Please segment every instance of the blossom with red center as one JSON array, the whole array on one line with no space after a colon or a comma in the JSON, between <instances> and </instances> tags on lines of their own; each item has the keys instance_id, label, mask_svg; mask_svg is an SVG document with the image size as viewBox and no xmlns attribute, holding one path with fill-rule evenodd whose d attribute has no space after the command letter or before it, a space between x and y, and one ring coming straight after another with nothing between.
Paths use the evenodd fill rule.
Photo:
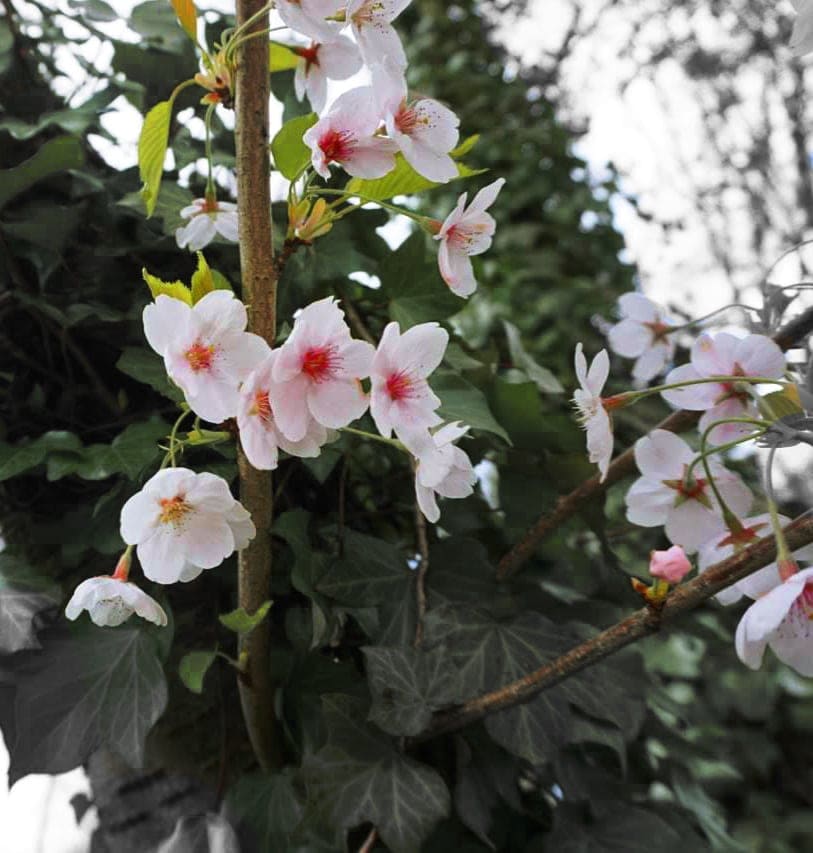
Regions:
<instances>
[{"instance_id":1,"label":"blossom with red center","mask_svg":"<svg viewBox=\"0 0 813 853\"><path fill-rule=\"evenodd\" d=\"M673 325L660 307L640 293L626 293L620 297L617 306L622 319L608 331L608 342L612 351L623 357L636 359L632 372L633 378L641 382L647 382L659 375L674 356L675 348L674 336L670 334Z\"/></svg>"},{"instance_id":2,"label":"blossom with red center","mask_svg":"<svg viewBox=\"0 0 813 853\"><path fill-rule=\"evenodd\" d=\"M775 342L763 335L753 334L741 339L727 333L713 335L702 334L692 346L690 363L674 369L666 377L666 384L724 376L781 378L786 368L785 356ZM677 407L705 412L698 423L702 432L718 420L746 416L757 417L758 410L745 383L739 384L735 380L723 382L708 382L665 391L661 394L668 402ZM720 424L712 430L709 437L713 443L722 443L747 434L754 429L747 424Z\"/></svg>"},{"instance_id":3,"label":"blossom with red center","mask_svg":"<svg viewBox=\"0 0 813 853\"><path fill-rule=\"evenodd\" d=\"M92 622L101 627L116 627L128 619L133 613L161 627L166 626L167 618L165 611L157 602L133 583L110 576L99 576L85 579L76 589L66 607L65 614L69 620L76 620L83 610L87 610Z\"/></svg>"},{"instance_id":4,"label":"blossom with red center","mask_svg":"<svg viewBox=\"0 0 813 853\"><path fill-rule=\"evenodd\" d=\"M417 503L421 511L428 521L435 523L441 518L436 496L448 498L464 498L472 494L477 477L468 455L454 443L468 431L468 427L456 422L447 424L430 436L430 442L423 447L416 459L415 474L415 486Z\"/></svg>"},{"instance_id":5,"label":"blossom with red center","mask_svg":"<svg viewBox=\"0 0 813 853\"><path fill-rule=\"evenodd\" d=\"M179 227L175 232L176 240L180 248L187 248L191 251L200 251L218 235L231 242L238 242L238 219L237 204L210 199L201 198L193 200L192 204L180 210L181 217L190 220L187 225Z\"/></svg>"},{"instance_id":6,"label":"blossom with red center","mask_svg":"<svg viewBox=\"0 0 813 853\"><path fill-rule=\"evenodd\" d=\"M411 0L349 0L346 9L346 19L360 48L365 64L372 66L382 62L388 56L399 68L404 69L407 65L407 59L399 37L391 23L411 2Z\"/></svg>"},{"instance_id":7,"label":"blossom with red center","mask_svg":"<svg viewBox=\"0 0 813 853\"><path fill-rule=\"evenodd\" d=\"M407 162L420 174L433 182L444 183L459 176L457 166L449 153L457 146L459 119L452 111L439 102L429 98L419 98L413 101L408 101L408 91L403 71L389 60L372 69L373 86L389 137L394 140Z\"/></svg>"},{"instance_id":8,"label":"blossom with red center","mask_svg":"<svg viewBox=\"0 0 813 853\"><path fill-rule=\"evenodd\" d=\"M779 659L804 676L813 676L813 568L791 574L755 601L744 614L737 628L735 642L737 654L746 665L755 670L760 668L766 647L770 647Z\"/></svg>"},{"instance_id":9,"label":"blossom with red center","mask_svg":"<svg viewBox=\"0 0 813 853\"><path fill-rule=\"evenodd\" d=\"M218 290L208 293L193 306L163 294L144 309L143 322L148 343L164 360L168 375L183 391L189 405L197 415L213 423L219 423L236 414L239 385L269 352L269 347L259 336L245 332L247 318L245 306L229 291Z\"/></svg>"},{"instance_id":10,"label":"blossom with red center","mask_svg":"<svg viewBox=\"0 0 813 853\"><path fill-rule=\"evenodd\" d=\"M690 446L675 434L665 430L655 430L635 443L635 459L642 476L634 483L626 495L627 517L632 523L647 527L665 526L666 536L675 544L679 544L689 553L693 553L719 531L721 522L721 510L709 483L695 471L690 475L689 468L696 455ZM722 497L732 512L738 516L744 516L752 504L752 493L737 475L729 471L715 458L709 461L711 474Z\"/></svg>"},{"instance_id":11,"label":"blossom with red center","mask_svg":"<svg viewBox=\"0 0 813 853\"><path fill-rule=\"evenodd\" d=\"M414 326L401 335L399 323L391 322L386 326L372 362L371 377L371 414L380 433L387 438L394 432L404 443L414 448L422 442L421 432L428 441L428 429L442 423L436 412L441 402L431 389L427 379L442 361L449 339L448 333L436 323L425 323Z\"/></svg>"},{"instance_id":12,"label":"blossom with red center","mask_svg":"<svg viewBox=\"0 0 813 853\"><path fill-rule=\"evenodd\" d=\"M306 95L314 111L320 113L324 110L327 98L327 88L328 80L346 80L361 70L362 64L361 56L356 44L344 36L338 36L325 43L313 42L307 47L296 47L292 48L300 58L295 69L294 80L295 93L298 100L302 101Z\"/></svg>"},{"instance_id":13,"label":"blossom with red center","mask_svg":"<svg viewBox=\"0 0 813 853\"><path fill-rule=\"evenodd\" d=\"M328 431L311 417L305 435L300 441L289 441L276 424L275 413L281 395L284 391L284 385L279 385L273 381L273 367L279 351L272 351L268 356L246 380L241 387L237 418L241 445L251 465L260 470L272 470L277 467L279 448L292 455L302 457L316 457L328 439Z\"/></svg>"},{"instance_id":14,"label":"blossom with red center","mask_svg":"<svg viewBox=\"0 0 813 853\"><path fill-rule=\"evenodd\" d=\"M210 473L197 473L185 468L167 468L158 472L144 485L143 489L126 502L121 512L121 536L126 543L135 547L144 575L154 581L165 584L192 580L204 570L214 568L232 553L245 547L256 533L248 513L240 503L234 499L225 480Z\"/></svg>"},{"instance_id":15,"label":"blossom with red center","mask_svg":"<svg viewBox=\"0 0 813 853\"><path fill-rule=\"evenodd\" d=\"M444 281L455 294L465 298L472 294L477 288L470 257L484 253L491 245L496 226L495 220L486 210L493 204L505 182L502 177L478 192L470 205L466 208L467 192L461 195L455 208L445 219L434 239L440 242L438 260L440 272Z\"/></svg>"},{"instance_id":16,"label":"blossom with red center","mask_svg":"<svg viewBox=\"0 0 813 853\"><path fill-rule=\"evenodd\" d=\"M329 429L338 429L363 415L369 401L360 384L360 380L369 376L375 348L369 343L352 339L343 314L334 298L329 297L307 305L296 319L291 334L278 351L271 373L276 389L271 396L277 425L289 442L300 442L306 439L312 420Z\"/></svg>"},{"instance_id":17,"label":"blossom with red center","mask_svg":"<svg viewBox=\"0 0 813 853\"><path fill-rule=\"evenodd\" d=\"M349 91L338 97L327 113L303 135L303 141L312 151L311 161L314 169L325 179L330 179L330 163L337 163L350 175L366 179L374 179L382 177L392 170L395 164L394 154L397 149L394 141L375 135L381 123L372 89L368 87L361 87Z\"/></svg>"}]
</instances>

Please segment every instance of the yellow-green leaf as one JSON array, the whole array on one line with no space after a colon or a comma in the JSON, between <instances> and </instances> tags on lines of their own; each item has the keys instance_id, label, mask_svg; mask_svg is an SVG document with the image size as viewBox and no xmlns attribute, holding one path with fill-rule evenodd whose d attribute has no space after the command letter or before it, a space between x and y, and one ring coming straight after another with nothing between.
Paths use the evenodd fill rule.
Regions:
<instances>
[{"instance_id":1,"label":"yellow-green leaf","mask_svg":"<svg viewBox=\"0 0 813 853\"><path fill-rule=\"evenodd\" d=\"M304 133L317 122L318 118L315 112L289 120L284 124L271 143L271 149L277 170L288 180L294 180L310 162L311 152L302 140Z\"/></svg>"},{"instance_id":2,"label":"yellow-green leaf","mask_svg":"<svg viewBox=\"0 0 813 853\"><path fill-rule=\"evenodd\" d=\"M188 286L180 281L166 282L155 276L149 273L146 269L142 269L142 275L144 280L148 286L153 297L155 299L160 295L165 295L177 299L191 305L193 304L193 296Z\"/></svg>"},{"instance_id":3,"label":"yellow-green leaf","mask_svg":"<svg viewBox=\"0 0 813 853\"><path fill-rule=\"evenodd\" d=\"M201 300L204 296L216 289L212 274L202 252L197 252L198 262L198 267L192 277L191 297L192 305Z\"/></svg>"},{"instance_id":4,"label":"yellow-green leaf","mask_svg":"<svg viewBox=\"0 0 813 853\"><path fill-rule=\"evenodd\" d=\"M770 417L782 418L787 416L794 415L803 414L804 410L796 386L791 385L782 390L776 391L763 396L762 399L764 414Z\"/></svg>"},{"instance_id":5,"label":"yellow-green leaf","mask_svg":"<svg viewBox=\"0 0 813 853\"><path fill-rule=\"evenodd\" d=\"M197 31L196 10L193 0L171 0L171 3L181 26L193 42L197 42Z\"/></svg>"},{"instance_id":6,"label":"yellow-green leaf","mask_svg":"<svg viewBox=\"0 0 813 853\"><path fill-rule=\"evenodd\" d=\"M269 52L269 70L271 73L295 69L299 61L300 57L288 46L271 41Z\"/></svg>"},{"instance_id":7,"label":"yellow-green leaf","mask_svg":"<svg viewBox=\"0 0 813 853\"><path fill-rule=\"evenodd\" d=\"M240 634L246 634L250 632L260 624L269 612L272 603L270 600L265 602L258 608L254 614L249 615L245 609L241 607L229 613L220 615L219 620L226 628Z\"/></svg>"},{"instance_id":8,"label":"yellow-green leaf","mask_svg":"<svg viewBox=\"0 0 813 853\"><path fill-rule=\"evenodd\" d=\"M217 653L208 651L197 651L186 654L181 660L179 666L179 674L182 681L189 690L198 694L202 693L205 676L215 659Z\"/></svg>"},{"instance_id":9,"label":"yellow-green leaf","mask_svg":"<svg viewBox=\"0 0 813 853\"><path fill-rule=\"evenodd\" d=\"M459 159L466 155L478 142L481 134L473 134L468 137L454 149L449 154L455 159Z\"/></svg>"},{"instance_id":10,"label":"yellow-green leaf","mask_svg":"<svg viewBox=\"0 0 813 853\"><path fill-rule=\"evenodd\" d=\"M143 183L141 194L149 217L154 211L158 196L168 142L172 105L172 101L163 101L154 106L146 115L138 143L138 159L140 176Z\"/></svg>"}]
</instances>

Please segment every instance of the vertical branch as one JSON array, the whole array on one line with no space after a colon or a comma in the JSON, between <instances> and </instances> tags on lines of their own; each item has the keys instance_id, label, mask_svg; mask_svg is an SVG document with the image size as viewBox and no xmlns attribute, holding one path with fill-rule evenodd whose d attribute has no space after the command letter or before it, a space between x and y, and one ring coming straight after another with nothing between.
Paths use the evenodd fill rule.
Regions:
<instances>
[{"instance_id":1,"label":"vertical branch","mask_svg":"<svg viewBox=\"0 0 813 853\"><path fill-rule=\"evenodd\" d=\"M426 522L416 498L414 507L416 535L420 558L416 579L416 598L417 602L416 625L416 631L414 639L414 648L418 648L422 645L424 630L424 622L427 606L426 583L426 577L429 567L429 547Z\"/></svg>"},{"instance_id":2,"label":"vertical branch","mask_svg":"<svg viewBox=\"0 0 813 853\"><path fill-rule=\"evenodd\" d=\"M239 49L236 83L236 158L240 229L239 242L243 299L249 309L249 329L273 345L276 325L276 270L274 262L269 188L270 168L268 154L270 81L268 67L268 39L261 36L245 40ZM270 662L270 620L265 620L241 641L240 652L246 663L245 677L239 681L242 712L255 755L261 767L266 770L281 763L281 754L276 732ZM270 597L272 548L270 531L273 511L271 473L254 470L240 451L238 459L241 501L250 513L257 529L256 537L239 556L238 581L238 604L251 614ZM263 8L265 0L237 0L237 20L238 26ZM269 17L265 14L258 17L250 32L267 29Z\"/></svg>"}]
</instances>

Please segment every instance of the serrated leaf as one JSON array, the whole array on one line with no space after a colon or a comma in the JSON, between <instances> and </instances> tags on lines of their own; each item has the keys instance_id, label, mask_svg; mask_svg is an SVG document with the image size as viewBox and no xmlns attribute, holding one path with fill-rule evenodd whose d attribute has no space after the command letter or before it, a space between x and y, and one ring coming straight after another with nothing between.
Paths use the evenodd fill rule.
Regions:
<instances>
[{"instance_id":1,"label":"serrated leaf","mask_svg":"<svg viewBox=\"0 0 813 853\"><path fill-rule=\"evenodd\" d=\"M198 694L202 693L204 679L206 674L217 656L216 652L210 651L195 651L184 655L179 664L179 676L184 685L192 692Z\"/></svg>"},{"instance_id":2,"label":"serrated leaf","mask_svg":"<svg viewBox=\"0 0 813 853\"><path fill-rule=\"evenodd\" d=\"M123 473L133 480L137 479L144 469L162 453L156 444L169 433L169 426L160 419L146 422L131 424L113 440L109 452L110 464L115 471Z\"/></svg>"},{"instance_id":3,"label":"serrated leaf","mask_svg":"<svg viewBox=\"0 0 813 853\"><path fill-rule=\"evenodd\" d=\"M37 638L37 631L40 614L56 607L60 599L60 591L56 585L38 576L32 568L11 554L0 553L0 654L10 654L27 649L39 648L40 644Z\"/></svg>"},{"instance_id":4,"label":"serrated leaf","mask_svg":"<svg viewBox=\"0 0 813 853\"><path fill-rule=\"evenodd\" d=\"M383 842L394 853L417 853L433 828L449 812L450 802L449 792L441 777L432 769L403 756L389 739L379 735L365 722L366 708L363 701L342 695L335 695L322 698L328 742L318 753L306 759L304 768L310 797L327 812L333 825L343 831L369 821L376 826Z\"/></svg>"},{"instance_id":5,"label":"serrated leaf","mask_svg":"<svg viewBox=\"0 0 813 853\"><path fill-rule=\"evenodd\" d=\"M291 772L268 774L257 773L243 776L237 780L227 793L227 800L230 810L246 829L252 850L263 851L280 851L287 850L290 835L299 823L304 813L304 792L299 789Z\"/></svg>"},{"instance_id":6,"label":"serrated leaf","mask_svg":"<svg viewBox=\"0 0 813 853\"><path fill-rule=\"evenodd\" d=\"M126 347L116 364L118 369L135 380L149 385L155 390L174 402L181 402L184 398L183 392L168 379L163 360L156 354L143 348Z\"/></svg>"},{"instance_id":7,"label":"serrated leaf","mask_svg":"<svg viewBox=\"0 0 813 853\"><path fill-rule=\"evenodd\" d=\"M295 69L301 59L289 46L274 42L271 42L269 48L269 71L272 73Z\"/></svg>"},{"instance_id":8,"label":"serrated leaf","mask_svg":"<svg viewBox=\"0 0 813 853\"><path fill-rule=\"evenodd\" d=\"M154 632L135 623L113 629L99 628L88 622L54 628L41 634L42 650L13 656L7 660L7 668L13 675L15 687L14 717L26 724L17 726L16 736L10 744L10 779L12 783L30 773L58 774L76 768L100 747L108 747L135 767L142 767L146 735L167 706L167 689Z\"/></svg>"},{"instance_id":9,"label":"serrated leaf","mask_svg":"<svg viewBox=\"0 0 813 853\"><path fill-rule=\"evenodd\" d=\"M266 617L272 605L272 601L268 600L261 605L251 616L242 606L229 613L220 615L219 620L223 626L232 631L241 634L247 634L256 628Z\"/></svg>"},{"instance_id":10,"label":"serrated leaf","mask_svg":"<svg viewBox=\"0 0 813 853\"><path fill-rule=\"evenodd\" d=\"M506 320L502 320L512 361L514 365L524 371L543 393L560 394L564 392L564 388L552 372L538 364L535 360L525 349L522 343L520 333L516 326Z\"/></svg>"},{"instance_id":11,"label":"serrated leaf","mask_svg":"<svg viewBox=\"0 0 813 853\"><path fill-rule=\"evenodd\" d=\"M138 160L140 176L143 184L140 194L143 199L148 217L152 216L157 202L168 143L173 101L162 101L155 105L146 115L138 142Z\"/></svg>"},{"instance_id":12,"label":"serrated leaf","mask_svg":"<svg viewBox=\"0 0 813 853\"><path fill-rule=\"evenodd\" d=\"M79 169L84 163L84 152L81 141L77 137L67 135L54 138L43 144L31 158L12 168L0 170L0 209L16 196L50 175L70 169Z\"/></svg>"},{"instance_id":13,"label":"serrated leaf","mask_svg":"<svg viewBox=\"0 0 813 853\"><path fill-rule=\"evenodd\" d=\"M0 441L0 482L11 478L34 468L43 463L51 452L71 452L80 451L82 447L81 441L75 434L62 431L52 431L43 435L36 439L27 443L18 445L10 445Z\"/></svg>"},{"instance_id":14,"label":"serrated leaf","mask_svg":"<svg viewBox=\"0 0 813 853\"><path fill-rule=\"evenodd\" d=\"M286 122L275 136L271 144L271 150L276 168L287 180L294 180L311 161L311 151L303 141L303 134L318 121L318 117L314 112L304 116L297 117Z\"/></svg>"},{"instance_id":15,"label":"serrated leaf","mask_svg":"<svg viewBox=\"0 0 813 853\"><path fill-rule=\"evenodd\" d=\"M154 300L160 295L165 295L179 300L187 304L191 305L193 301L193 295L188 286L178 280L171 282L167 282L151 274L144 267L142 270L142 277L149 289Z\"/></svg>"},{"instance_id":16,"label":"serrated leaf","mask_svg":"<svg viewBox=\"0 0 813 853\"><path fill-rule=\"evenodd\" d=\"M204 296L216 289L214 279L211 271L202 252L197 252L198 265L196 270L193 274L191 282L191 303L194 304L201 300Z\"/></svg>"},{"instance_id":17,"label":"serrated leaf","mask_svg":"<svg viewBox=\"0 0 813 853\"><path fill-rule=\"evenodd\" d=\"M193 0L171 0L171 3L180 24L194 44L197 42L197 27L196 10Z\"/></svg>"},{"instance_id":18,"label":"serrated leaf","mask_svg":"<svg viewBox=\"0 0 813 853\"><path fill-rule=\"evenodd\" d=\"M511 440L501 425L495 420L484 395L479 389L455 373L441 370L435 373L430 382L431 386L442 402L439 415L448 421L461 421L474 429L486 431L498 436L510 444Z\"/></svg>"}]
</instances>

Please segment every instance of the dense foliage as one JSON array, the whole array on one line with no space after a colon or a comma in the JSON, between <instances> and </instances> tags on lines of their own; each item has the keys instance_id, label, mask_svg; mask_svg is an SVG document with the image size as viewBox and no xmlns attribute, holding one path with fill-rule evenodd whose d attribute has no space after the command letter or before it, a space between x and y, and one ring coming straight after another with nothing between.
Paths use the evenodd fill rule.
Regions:
<instances>
[{"instance_id":1,"label":"dense foliage","mask_svg":"<svg viewBox=\"0 0 813 853\"><path fill-rule=\"evenodd\" d=\"M271 662L284 734L285 770L266 776L254 771L231 670L220 659L196 684L194 652L233 651L235 632L216 618L235 608L234 566L229 562L188 586L179 584L152 592L171 615L171 627L68 625L61 611L70 589L89 575L109 573L120 549L119 509L157 466L180 400L157 357L143 344L144 267L167 281L190 281L196 262L176 247L177 211L203 190L203 176L192 174L189 190L177 186L177 173L203 156L203 141L176 122L171 130L174 170L165 175L154 219L145 219L136 169L117 171L100 160L88 137L103 135L98 116L121 94L144 113L196 68L194 55L168 4L154 0L136 7L129 24L139 39L113 42L113 75L97 77L94 95L78 105L55 95L53 47L70 48L116 16L102 0L72 4L86 33L69 37L64 20L39 3L41 36L18 14L0 19L0 242L3 441L0 445L3 551L0 562L0 725L11 756L11 778L69 770L107 747L133 765L190 773L217 787L248 851L334 850L359 848L373 825L388 849L559 851L795 850L810 835L809 684L777 664L753 674L737 661L731 641L736 616L709 604L668 632L463 731L413 743L435 711L517 678L638 605L627 576L644 574L647 550L664 544L659 534L628 531L617 492L583 507L580 517L546 542L523 572L507 584L495 581L495 562L554 499L591 473L568 399L574 342L600 347L592 321L635 283L610 216L611 183L595 186L534 75L505 78L506 55L493 43L480 3L417 2L399 25L407 37L413 87L456 105L466 132L482 134L466 163L506 177L510 188L493 208L500 225L493 249L478 267L481 288L465 307L441 285L427 237L417 230L393 252L376 230L388 215L365 209L292 257L281 281L279 315L284 331L297 309L326 295L339 295L376 339L391 318L405 326L441 319L455 332L444 363L432 378L446 417L472 425L465 447L473 461L489 461L493 488L445 505L440 525L429 530L428 606L422 647L415 649L417 537L412 474L396 450L345 433L315 460L284 458L277 473ZM221 446L189 452L183 464L236 479L234 450ZM621 442L635 437L661 414L655 403L617 416ZM235 246L217 243L206 249L207 261L240 290ZM459 186L421 196L427 214L444 216ZM307 111L293 101L290 72L273 75L288 117ZM219 163L230 164L232 135L221 129L213 140ZM379 278L375 290L347 277L358 271ZM200 96L182 93L180 110Z\"/></svg>"}]
</instances>

